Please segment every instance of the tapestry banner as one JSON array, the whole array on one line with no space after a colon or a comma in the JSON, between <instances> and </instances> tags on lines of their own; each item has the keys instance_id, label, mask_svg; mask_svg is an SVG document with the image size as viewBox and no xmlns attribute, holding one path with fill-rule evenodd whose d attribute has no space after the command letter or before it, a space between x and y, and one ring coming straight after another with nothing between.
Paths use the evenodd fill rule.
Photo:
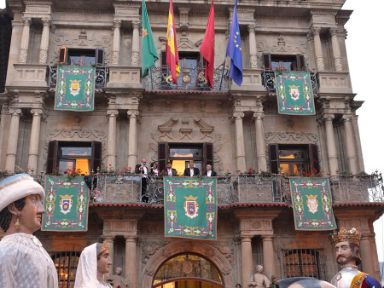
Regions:
<instances>
[{"instance_id":1,"label":"tapestry banner","mask_svg":"<svg viewBox=\"0 0 384 288\"><path fill-rule=\"evenodd\" d=\"M42 231L87 231L88 219L89 193L88 188L83 177L68 178L67 176L46 176L45 189L45 202L44 200L45 212L43 215L42 226Z\"/></svg>"},{"instance_id":2,"label":"tapestry banner","mask_svg":"<svg viewBox=\"0 0 384 288\"><path fill-rule=\"evenodd\" d=\"M55 110L76 111L94 111L95 73L95 68L91 66L58 65L57 70L57 75L55 95Z\"/></svg>"},{"instance_id":3,"label":"tapestry banner","mask_svg":"<svg viewBox=\"0 0 384 288\"><path fill-rule=\"evenodd\" d=\"M283 72L280 74L276 73L276 77L275 82L276 92L278 107L278 113L282 114L293 115L315 115L314 97L313 94L310 73L306 72Z\"/></svg>"},{"instance_id":4,"label":"tapestry banner","mask_svg":"<svg viewBox=\"0 0 384 288\"><path fill-rule=\"evenodd\" d=\"M208 177L201 178L164 177L164 193L165 197L164 201L165 237L178 237L211 240L215 240L217 236L217 209L216 186L216 179Z\"/></svg>"},{"instance_id":5,"label":"tapestry banner","mask_svg":"<svg viewBox=\"0 0 384 288\"><path fill-rule=\"evenodd\" d=\"M289 179L295 226L296 230L313 231L333 230L337 229L332 207L332 201L330 189L329 179L325 178L296 178L294 177Z\"/></svg>"}]
</instances>

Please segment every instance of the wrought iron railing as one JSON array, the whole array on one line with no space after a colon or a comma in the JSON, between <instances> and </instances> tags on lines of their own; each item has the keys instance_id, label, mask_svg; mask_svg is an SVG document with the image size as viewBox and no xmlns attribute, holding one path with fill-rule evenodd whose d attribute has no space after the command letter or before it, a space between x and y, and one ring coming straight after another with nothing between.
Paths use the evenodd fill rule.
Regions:
<instances>
[{"instance_id":1,"label":"wrought iron railing","mask_svg":"<svg viewBox=\"0 0 384 288\"><path fill-rule=\"evenodd\" d=\"M267 90L269 94L273 94L276 92L275 81L276 76L274 71L267 70L262 72L262 84ZM319 82L317 76L317 74L310 72L312 88L315 98L318 93L319 86Z\"/></svg>"},{"instance_id":2,"label":"wrought iron railing","mask_svg":"<svg viewBox=\"0 0 384 288\"><path fill-rule=\"evenodd\" d=\"M96 76L95 81L95 85L96 91L105 87L107 83L108 72L108 68L103 66L96 66L95 69L95 74ZM57 66L48 66L47 75L48 73L48 85L49 87L54 89L56 87L57 75Z\"/></svg>"},{"instance_id":3,"label":"wrought iron railing","mask_svg":"<svg viewBox=\"0 0 384 288\"><path fill-rule=\"evenodd\" d=\"M149 177L147 181L146 191L142 191L142 175L128 174L104 173L97 173L90 176L84 176L85 181L90 190L92 203L134 203L145 202L149 204L162 204L164 199L163 181L162 177ZM242 203L291 203L291 197L289 183L289 178L279 175L241 175L237 176L217 176L217 196L219 205ZM330 179L330 184L333 201L335 203L347 203L356 202L361 203L384 202L384 188L383 179L380 173L373 173L372 175L348 177L338 177ZM45 182L45 175L43 174L36 178L43 186ZM8 176L0 173L0 179Z\"/></svg>"},{"instance_id":4,"label":"wrought iron railing","mask_svg":"<svg viewBox=\"0 0 384 288\"><path fill-rule=\"evenodd\" d=\"M214 83L213 88L210 87L205 76L205 67L201 66L185 67L180 67L180 73L176 84L172 83L172 78L168 66L154 67L150 70L150 74L143 79L143 86L147 91L160 90L187 90L210 91L219 91L224 92L228 91L230 82L228 76L228 72L223 64L214 70Z\"/></svg>"}]
</instances>

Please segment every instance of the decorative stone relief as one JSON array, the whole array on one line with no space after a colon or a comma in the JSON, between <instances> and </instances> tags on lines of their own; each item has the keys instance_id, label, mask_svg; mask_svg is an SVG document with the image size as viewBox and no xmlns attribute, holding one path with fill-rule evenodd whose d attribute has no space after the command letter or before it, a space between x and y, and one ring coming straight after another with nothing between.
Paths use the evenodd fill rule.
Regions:
<instances>
[{"instance_id":1,"label":"decorative stone relief","mask_svg":"<svg viewBox=\"0 0 384 288\"><path fill-rule=\"evenodd\" d=\"M284 144L318 144L319 142L319 137L318 135L313 133L299 132L269 132L265 133L265 140L267 144L271 143Z\"/></svg>"},{"instance_id":2,"label":"decorative stone relief","mask_svg":"<svg viewBox=\"0 0 384 288\"><path fill-rule=\"evenodd\" d=\"M257 51L262 52L274 54L293 54L291 55L301 54L306 55L308 50L307 43L307 38L305 37L299 38L295 37L295 39L285 38L281 35L279 35L274 43L271 40L271 44L264 38L258 38L257 45Z\"/></svg>"},{"instance_id":3,"label":"decorative stone relief","mask_svg":"<svg viewBox=\"0 0 384 288\"><path fill-rule=\"evenodd\" d=\"M143 265L144 266L145 266L149 259L161 248L167 244L168 243L164 240L158 239L146 239L142 238L144 239L140 239L140 246L142 247L141 252L141 261ZM153 276L155 271L147 271L148 274Z\"/></svg>"}]
</instances>

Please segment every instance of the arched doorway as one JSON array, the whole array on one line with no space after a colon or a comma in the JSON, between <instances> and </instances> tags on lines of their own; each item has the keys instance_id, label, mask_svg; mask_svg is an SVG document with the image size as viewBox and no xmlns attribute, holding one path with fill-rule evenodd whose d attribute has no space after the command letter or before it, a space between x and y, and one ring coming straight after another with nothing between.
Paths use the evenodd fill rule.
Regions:
<instances>
[{"instance_id":1,"label":"arched doorway","mask_svg":"<svg viewBox=\"0 0 384 288\"><path fill-rule=\"evenodd\" d=\"M186 253L171 257L163 263L155 274L152 288L224 288L222 277L218 269L213 263L197 254Z\"/></svg>"}]
</instances>

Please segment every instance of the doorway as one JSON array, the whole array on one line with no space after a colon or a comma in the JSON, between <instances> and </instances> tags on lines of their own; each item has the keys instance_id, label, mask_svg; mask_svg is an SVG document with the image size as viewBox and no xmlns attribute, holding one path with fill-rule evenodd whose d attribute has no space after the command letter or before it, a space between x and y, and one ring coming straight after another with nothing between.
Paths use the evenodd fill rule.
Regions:
<instances>
[{"instance_id":1,"label":"doorway","mask_svg":"<svg viewBox=\"0 0 384 288\"><path fill-rule=\"evenodd\" d=\"M223 288L224 286L220 272L214 264L208 260L196 254L185 253L185 254L178 255L171 258L164 262L159 269L156 274L153 281L153 288Z\"/></svg>"}]
</instances>

